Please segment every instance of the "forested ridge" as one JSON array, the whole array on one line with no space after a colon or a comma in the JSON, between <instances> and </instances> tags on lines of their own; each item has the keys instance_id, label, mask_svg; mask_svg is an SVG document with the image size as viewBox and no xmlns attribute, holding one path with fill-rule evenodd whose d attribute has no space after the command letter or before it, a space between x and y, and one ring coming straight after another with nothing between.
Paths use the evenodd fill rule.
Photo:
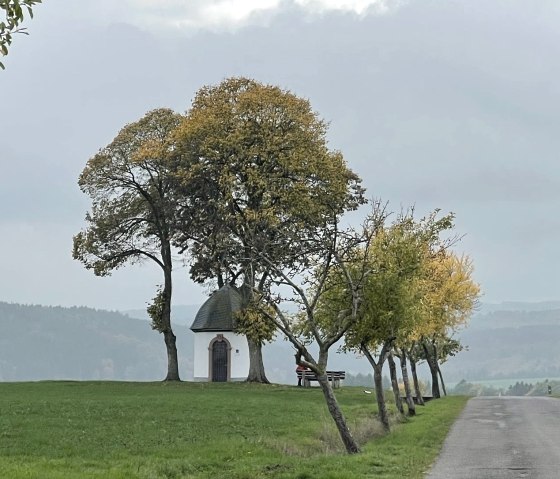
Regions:
<instances>
[{"instance_id":1,"label":"forested ridge","mask_svg":"<svg viewBox=\"0 0 560 479\"><path fill-rule=\"evenodd\" d=\"M0 380L95 379L159 380L166 366L165 352L161 350L160 339L153 332L147 319L142 321L142 310L130 311L126 314L83 307L60 307L14 304L0 301ZM467 350L443 364L443 370L449 381L503 378L560 377L560 309L545 310L495 311L474 315L470 325L459 335ZM192 334L188 327L194 318L197 305L174 307L178 332L180 363L185 379L189 379L192 366ZM291 347L284 341L278 341L264 348L266 364L274 381L292 383ZM351 374L370 374L370 368L366 361L336 354L331 359L333 367L347 370ZM530 305L520 305L515 307L528 309Z\"/></svg>"},{"instance_id":2,"label":"forested ridge","mask_svg":"<svg viewBox=\"0 0 560 479\"><path fill-rule=\"evenodd\" d=\"M468 351L463 351L458 357L450 359L444 370L450 381L514 378L560 377L560 309L541 310L529 304L521 303L515 306L520 310L512 311L497 310L476 315L472 319L468 328L458 334L462 343L468 347Z\"/></svg>"},{"instance_id":3,"label":"forested ridge","mask_svg":"<svg viewBox=\"0 0 560 479\"><path fill-rule=\"evenodd\" d=\"M93 309L85 307L58 307L15 304L0 302L0 380L8 381L15 380L21 381L51 379L73 379L77 380L96 379L151 380L159 379L166 366L165 352L161 349L159 337L154 334L148 322L129 317L121 313Z\"/></svg>"},{"instance_id":4,"label":"forested ridge","mask_svg":"<svg viewBox=\"0 0 560 479\"><path fill-rule=\"evenodd\" d=\"M101 310L84 307L59 307L17 304L0 302L0 381L25 381L59 379L81 380L100 379L159 381L166 368L165 351L161 349L160 338L152 332L146 310L133 310L122 312ZM180 370L185 380L192 379L193 335L189 328L200 305L176 305L173 310L176 319L179 350ZM293 351L285 341L279 340L265 347L266 362L272 381L280 383L294 384ZM332 361L333 367L353 371L359 363L350 355L334 355ZM363 361L363 371L368 371L370 367Z\"/></svg>"}]
</instances>

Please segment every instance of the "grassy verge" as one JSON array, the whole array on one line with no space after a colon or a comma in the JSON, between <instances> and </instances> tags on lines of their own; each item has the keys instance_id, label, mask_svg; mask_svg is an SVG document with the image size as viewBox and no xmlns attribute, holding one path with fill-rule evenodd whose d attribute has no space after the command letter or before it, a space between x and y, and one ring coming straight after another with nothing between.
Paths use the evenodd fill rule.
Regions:
<instances>
[{"instance_id":1,"label":"grassy verge","mask_svg":"<svg viewBox=\"0 0 560 479\"><path fill-rule=\"evenodd\" d=\"M298 478L420 478L436 456L449 427L466 402L466 398L452 397L428 403L416 417L396 425L393 434L382 436L374 416L375 408L371 395L365 395L360 388L340 388L337 396L355 435L363 445L363 453L352 457L344 454L319 390L276 385L164 383L60 382L0 383L0 477L19 479L110 478L166 479L181 478Z\"/></svg>"}]
</instances>

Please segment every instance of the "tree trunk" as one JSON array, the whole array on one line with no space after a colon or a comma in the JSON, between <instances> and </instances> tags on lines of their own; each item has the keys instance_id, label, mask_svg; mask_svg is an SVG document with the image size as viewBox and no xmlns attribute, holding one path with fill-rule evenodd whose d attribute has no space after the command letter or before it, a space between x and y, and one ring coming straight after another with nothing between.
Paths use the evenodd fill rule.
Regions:
<instances>
[{"instance_id":1,"label":"tree trunk","mask_svg":"<svg viewBox=\"0 0 560 479\"><path fill-rule=\"evenodd\" d=\"M414 360L410 359L411 372L412 374L414 387L418 405L422 405L423 406L425 405L419 383L417 375L416 367L416 363Z\"/></svg>"},{"instance_id":2,"label":"tree trunk","mask_svg":"<svg viewBox=\"0 0 560 479\"><path fill-rule=\"evenodd\" d=\"M397 408L400 413L404 415L404 410L400 394L397 375L395 362L391 351L388 352L387 358L389 366L391 382L394 395L395 399L395 403Z\"/></svg>"},{"instance_id":3,"label":"tree trunk","mask_svg":"<svg viewBox=\"0 0 560 479\"><path fill-rule=\"evenodd\" d=\"M315 362L307 350L305 346L292 336L288 338L297 349L295 357L296 364L300 364L310 369L316 376L326 401L329 412L337 428L342 441L348 453L352 454L360 452L359 448L352 435L347 425L346 420L341 410L334 394L332 386L327 377L326 372L328 357L328 350L331 345L320 345L318 362Z\"/></svg>"},{"instance_id":4,"label":"tree trunk","mask_svg":"<svg viewBox=\"0 0 560 479\"><path fill-rule=\"evenodd\" d=\"M249 371L247 379L247 382L251 382L262 383L268 384L269 382L265 374L265 372L262 354L262 345L248 337L247 338L249 349Z\"/></svg>"},{"instance_id":5,"label":"tree trunk","mask_svg":"<svg viewBox=\"0 0 560 479\"><path fill-rule=\"evenodd\" d=\"M441 397L440 393L438 377L437 368L437 364L434 360L433 353L424 342L423 347L425 352L428 365L430 369L432 385L432 394L433 398L439 398Z\"/></svg>"},{"instance_id":6,"label":"tree trunk","mask_svg":"<svg viewBox=\"0 0 560 479\"><path fill-rule=\"evenodd\" d=\"M180 381L179 373L177 352L176 345L176 337L173 332L173 331L169 330L163 332L167 352L168 366L168 371L166 376L165 381Z\"/></svg>"},{"instance_id":7,"label":"tree trunk","mask_svg":"<svg viewBox=\"0 0 560 479\"><path fill-rule=\"evenodd\" d=\"M162 260L164 267L164 284L162 294L163 303L162 306L162 331L166 348L168 363L167 373L165 381L180 381L176 343L176 337L173 332L171 324L172 277L172 263L171 248L168 241L162 241L161 252Z\"/></svg>"},{"instance_id":8,"label":"tree trunk","mask_svg":"<svg viewBox=\"0 0 560 479\"><path fill-rule=\"evenodd\" d=\"M402 377L405 390L407 407L409 416L413 416L416 414L415 405L412 395L410 384L408 376L407 361L406 351L403 348L400 352L399 357L401 368Z\"/></svg>"},{"instance_id":9,"label":"tree trunk","mask_svg":"<svg viewBox=\"0 0 560 479\"><path fill-rule=\"evenodd\" d=\"M360 349L370 363L374 371L374 381L376 398L377 402L379 419L386 432L390 432L390 427L389 420L384 393L383 385L382 370L386 355L386 346L384 345L381 351L378 362L376 362L369 350L363 344Z\"/></svg>"},{"instance_id":10,"label":"tree trunk","mask_svg":"<svg viewBox=\"0 0 560 479\"><path fill-rule=\"evenodd\" d=\"M445 385L441 371L440 366L439 368L439 363L436 362L437 369L439 377L441 382L441 386L445 397L446 396L447 396L446 388Z\"/></svg>"},{"instance_id":11,"label":"tree trunk","mask_svg":"<svg viewBox=\"0 0 560 479\"><path fill-rule=\"evenodd\" d=\"M251 382L269 384L268 378L266 378L262 354L262 343L255 339L246 335L249 351L249 371L246 381ZM241 288L242 300L243 301L242 306L246 307L251 303L253 296L253 288L255 283L255 279L251 267L244 272L244 283Z\"/></svg>"},{"instance_id":12,"label":"tree trunk","mask_svg":"<svg viewBox=\"0 0 560 479\"><path fill-rule=\"evenodd\" d=\"M428 361L428 364L430 369L432 384L432 394L433 398L440 398L441 396L440 392L439 385L437 370L436 366L433 363L433 361Z\"/></svg>"},{"instance_id":13,"label":"tree trunk","mask_svg":"<svg viewBox=\"0 0 560 479\"><path fill-rule=\"evenodd\" d=\"M379 418L382 425L385 431L389 432L390 428L389 419L384 395L382 373L382 366L378 365L373 367L374 371L374 379L375 391L378 409Z\"/></svg>"},{"instance_id":14,"label":"tree trunk","mask_svg":"<svg viewBox=\"0 0 560 479\"><path fill-rule=\"evenodd\" d=\"M326 374L318 375L318 380L326 400L328 409L335 423L346 450L350 454L361 452L351 433L348 427L344 416L339 406L331 386L327 378Z\"/></svg>"}]
</instances>

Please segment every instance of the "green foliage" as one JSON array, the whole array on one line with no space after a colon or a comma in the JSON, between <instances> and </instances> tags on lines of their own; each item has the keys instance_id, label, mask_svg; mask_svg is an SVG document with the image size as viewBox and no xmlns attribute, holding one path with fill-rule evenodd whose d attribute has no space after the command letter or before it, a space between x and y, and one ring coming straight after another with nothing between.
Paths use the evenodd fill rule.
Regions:
<instances>
[{"instance_id":1,"label":"green foliage","mask_svg":"<svg viewBox=\"0 0 560 479\"><path fill-rule=\"evenodd\" d=\"M522 381L509 386L505 393L506 395L511 396L523 396L527 395L533 389L533 385Z\"/></svg>"},{"instance_id":2,"label":"green foliage","mask_svg":"<svg viewBox=\"0 0 560 479\"><path fill-rule=\"evenodd\" d=\"M354 270L361 271L366 268L371 272L362 286L359 320L345 336L345 349L358 350L366 347L373 351L383 344L389 345L396 341L402 345L408 345L418 325L423 319L422 315L424 295L422 287L426 272L426 263L431 255L431 251L441 243L440 234L453 227L453 215L449 214L441 218L437 218L438 211L418 221L413 218L414 211L410 210L398 216L391 225L383 227L375 236L367 254L357 251ZM333 310L332 306L328 305L327 310ZM341 296L337 301L344 300Z\"/></svg>"},{"instance_id":3,"label":"green foliage","mask_svg":"<svg viewBox=\"0 0 560 479\"><path fill-rule=\"evenodd\" d=\"M256 342L260 344L273 339L276 329L275 325L269 318L274 315L274 310L268 305L261 300L254 298L249 304L235 314L235 327L236 333L244 335Z\"/></svg>"},{"instance_id":4,"label":"green foliage","mask_svg":"<svg viewBox=\"0 0 560 479\"><path fill-rule=\"evenodd\" d=\"M560 395L560 380L550 380L546 379L545 381L541 381L534 384L530 390L529 395L534 396L545 396L550 394L556 396Z\"/></svg>"},{"instance_id":5,"label":"green foliage","mask_svg":"<svg viewBox=\"0 0 560 479\"><path fill-rule=\"evenodd\" d=\"M40 0L0 0L0 10L5 14L5 19L0 22L0 54L5 57L8 53L8 48L12 43L14 34L18 33L27 34L26 29L19 26L24 20L26 10L30 18L33 18L33 7L43 2ZM0 68L5 69L4 65L0 61Z\"/></svg>"},{"instance_id":6,"label":"green foliage","mask_svg":"<svg viewBox=\"0 0 560 479\"><path fill-rule=\"evenodd\" d=\"M460 341L456 339L448 337L440 338L437 349L439 357L438 358L441 363L445 362L449 357L453 357L462 351L469 348L462 345Z\"/></svg>"},{"instance_id":7,"label":"green foliage","mask_svg":"<svg viewBox=\"0 0 560 479\"><path fill-rule=\"evenodd\" d=\"M160 285L157 290L157 293L150 304L149 303L146 310L151 320L152 329L162 332L164 331L166 326L163 314L164 312L164 305L165 299L163 291Z\"/></svg>"},{"instance_id":8,"label":"green foliage","mask_svg":"<svg viewBox=\"0 0 560 479\"><path fill-rule=\"evenodd\" d=\"M473 383L468 382L463 379L449 392L453 395L470 396L498 396L503 394L503 390L501 388L497 388L493 386Z\"/></svg>"},{"instance_id":9,"label":"green foliage","mask_svg":"<svg viewBox=\"0 0 560 479\"><path fill-rule=\"evenodd\" d=\"M438 336L445 336L449 333L455 331L466 323L473 311L480 295L480 286L472 279L473 269L472 261L466 256L458 256L448 250L441 250L429 258L422 286L423 302L423 321L417 331L416 337L426 336L434 340Z\"/></svg>"},{"instance_id":10,"label":"green foliage","mask_svg":"<svg viewBox=\"0 0 560 479\"><path fill-rule=\"evenodd\" d=\"M452 390L450 394L474 396L496 396L500 395L517 396L549 396L549 386L552 395L560 395L560 381L556 380L548 380L532 382L519 381L507 380L496 380L494 384L487 384L493 382L491 381L480 383L471 383L463 379ZM509 384L505 381L512 381Z\"/></svg>"},{"instance_id":11,"label":"green foliage","mask_svg":"<svg viewBox=\"0 0 560 479\"><path fill-rule=\"evenodd\" d=\"M437 360L439 363L443 363L450 357L454 357L460 352L468 348L463 345L460 341L446 335L436 335L430 340L425 338L415 343L414 347L411 351L412 357L417 361L427 360L426 351L422 343L426 343L428 350L429 351L435 347L435 352L437 355Z\"/></svg>"},{"instance_id":12,"label":"green foliage","mask_svg":"<svg viewBox=\"0 0 560 479\"><path fill-rule=\"evenodd\" d=\"M372 404L361 388L342 388L339 392L340 401L351 423L363 432L364 453L350 456L343 454L336 444L332 446L331 433L325 424L326 409L319 390L274 385L177 383L43 382L39 383L0 383L0 476L15 479L38 477L46 479L85 478L122 479L209 478L256 479L272 478L285 479L299 477L348 479L357 477L420 478L435 458L451 424L464 405L466 399L457 397L429 403L416 418L395 426L393 434L381 437L371 428Z\"/></svg>"},{"instance_id":13,"label":"green foliage","mask_svg":"<svg viewBox=\"0 0 560 479\"><path fill-rule=\"evenodd\" d=\"M168 109L160 109L149 112L140 120L124 127L113 141L88 161L79 179L79 187L92 198L92 209L86 216L87 228L74 237L73 257L100 276L110 275L112 271L128 262L133 263L149 258L164 268L164 258L160 258L162 245L169 245L174 211L169 194L168 156L171 149L170 136L182 117Z\"/></svg>"},{"instance_id":14,"label":"green foliage","mask_svg":"<svg viewBox=\"0 0 560 479\"><path fill-rule=\"evenodd\" d=\"M207 267L194 269L198 281L216 277L216 271L243 270L251 263L256 278L266 268L248 255L248 247L265 252L279 265L289 261L289 254L298 252L301 236L322 226L326 217L355 207L363 201L359 178L347 167L340 153L327 149L326 125L311 108L309 102L277 87L263 84L247 78L230 78L215 86L204 87L199 90L185 119L177 131L177 164L176 174L185 194L177 193L177 198L193 198L188 193L197 178L203 179L206 200L199 202L198 236L188 227L184 238L177 240L182 246L193 238L194 246L192 250L196 264L204 263ZM192 208L186 207L187 223L192 224ZM208 238L213 238L212 248L208 247ZM215 265L211 272L211 257Z\"/></svg>"}]
</instances>

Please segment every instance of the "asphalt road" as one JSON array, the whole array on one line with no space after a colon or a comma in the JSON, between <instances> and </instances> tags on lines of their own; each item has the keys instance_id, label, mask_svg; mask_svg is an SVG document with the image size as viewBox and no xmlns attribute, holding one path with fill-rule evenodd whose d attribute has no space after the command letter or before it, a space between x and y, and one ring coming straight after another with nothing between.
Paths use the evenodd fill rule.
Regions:
<instances>
[{"instance_id":1,"label":"asphalt road","mask_svg":"<svg viewBox=\"0 0 560 479\"><path fill-rule=\"evenodd\" d=\"M483 397L471 399L451 430L438 459L426 479L451 479L455 478L484 479L505 478L556 479L560 478L560 400L546 397Z\"/></svg>"}]
</instances>

